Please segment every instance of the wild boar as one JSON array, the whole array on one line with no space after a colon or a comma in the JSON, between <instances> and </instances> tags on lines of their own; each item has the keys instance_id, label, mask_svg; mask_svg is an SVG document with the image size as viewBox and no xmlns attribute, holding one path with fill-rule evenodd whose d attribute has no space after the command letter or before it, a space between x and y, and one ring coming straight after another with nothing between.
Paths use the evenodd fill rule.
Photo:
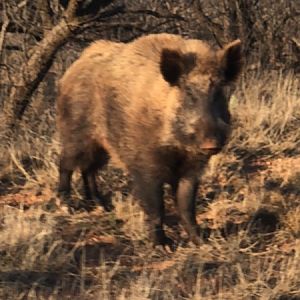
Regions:
<instances>
[{"instance_id":1,"label":"wild boar","mask_svg":"<svg viewBox=\"0 0 300 300\"><path fill-rule=\"evenodd\" d=\"M242 66L241 40L232 41L222 49L216 50L203 41L184 38L178 35L166 34L153 34L136 39L128 44L103 41L97 41L85 50L80 58L72 64L60 81L57 103L58 115L58 127L61 137L62 147L59 169L59 194L70 195L72 173L78 167L81 171L87 198L92 199L102 198L96 186L96 172L104 166L110 159L130 173L134 184L134 194L139 200L145 211L149 223L152 240L156 244L173 246L173 241L167 237L163 229L164 217L163 184L167 183L171 184L181 221L194 244L199 244L199 239L195 215L195 201L200 176L210 157L220 151L228 139L230 131L230 113L228 107L229 96L225 91L239 76Z\"/></svg>"}]
</instances>

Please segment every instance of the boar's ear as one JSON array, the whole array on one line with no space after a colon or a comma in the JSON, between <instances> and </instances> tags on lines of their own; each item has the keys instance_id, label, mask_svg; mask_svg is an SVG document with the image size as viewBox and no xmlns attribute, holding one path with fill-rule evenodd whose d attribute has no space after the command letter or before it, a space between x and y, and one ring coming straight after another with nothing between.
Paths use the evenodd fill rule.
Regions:
<instances>
[{"instance_id":1,"label":"boar's ear","mask_svg":"<svg viewBox=\"0 0 300 300\"><path fill-rule=\"evenodd\" d=\"M240 40L236 40L226 45L223 49L219 51L219 55L220 59L221 67L225 82L229 82L233 81L237 79L241 71L243 63L242 62L242 49L241 42Z\"/></svg>"},{"instance_id":2,"label":"boar's ear","mask_svg":"<svg viewBox=\"0 0 300 300\"><path fill-rule=\"evenodd\" d=\"M177 85L178 81L183 74L186 74L192 70L195 65L196 61L196 55L193 53L189 53L183 54L175 50L163 49L161 54L160 69L164 79L172 85Z\"/></svg>"}]
</instances>

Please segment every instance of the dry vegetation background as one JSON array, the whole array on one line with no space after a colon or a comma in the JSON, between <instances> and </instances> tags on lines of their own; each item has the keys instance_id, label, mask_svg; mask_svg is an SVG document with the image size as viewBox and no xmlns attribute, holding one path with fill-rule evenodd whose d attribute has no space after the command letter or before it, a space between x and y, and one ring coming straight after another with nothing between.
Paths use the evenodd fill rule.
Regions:
<instances>
[{"instance_id":1,"label":"dry vegetation background","mask_svg":"<svg viewBox=\"0 0 300 300\"><path fill-rule=\"evenodd\" d=\"M0 299L268 299L273 300L300 299L300 37L300 1L284 0L223 0L125 1L69 0L2 0L0 4L0 256ZM98 207L86 211L81 198L81 182L77 179L75 185L74 208L70 210L59 204L55 194L59 145L55 127L55 101L56 83L66 68L92 40L102 38L125 41L152 32L170 32L208 40L218 47L238 37L243 41L246 65L244 73L231 100L234 128L231 141L225 150L213 159L204 177L198 194L197 219L203 233L203 244L199 248L189 244L178 222L175 209L166 189L166 200L168 208L168 234L181 243L175 253L167 254L151 247L144 227L142 211L130 195L130 180L118 170L109 167L98 176L99 185L107 192L111 192L115 210L107 214Z\"/></svg>"}]
</instances>

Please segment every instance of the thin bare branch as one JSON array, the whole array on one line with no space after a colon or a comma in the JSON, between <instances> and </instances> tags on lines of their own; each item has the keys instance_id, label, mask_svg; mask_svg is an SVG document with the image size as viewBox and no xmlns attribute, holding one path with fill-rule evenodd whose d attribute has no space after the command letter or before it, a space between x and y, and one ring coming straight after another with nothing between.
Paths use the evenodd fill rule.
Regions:
<instances>
[{"instance_id":1,"label":"thin bare branch","mask_svg":"<svg viewBox=\"0 0 300 300\"><path fill-rule=\"evenodd\" d=\"M300 49L300 41L295 38L292 38L291 40L294 44L295 45Z\"/></svg>"},{"instance_id":2,"label":"thin bare branch","mask_svg":"<svg viewBox=\"0 0 300 300\"><path fill-rule=\"evenodd\" d=\"M7 15L6 10L5 4L4 2L2 14L3 16L3 21L0 33L0 62L2 59L2 51L4 43L6 31L10 21Z\"/></svg>"},{"instance_id":3,"label":"thin bare branch","mask_svg":"<svg viewBox=\"0 0 300 300\"><path fill-rule=\"evenodd\" d=\"M144 9L142 10L126 10L126 13L131 14L149 15L154 17L157 18L162 18L175 19L181 21L186 21L186 18L180 15L176 14L163 14L156 11Z\"/></svg>"},{"instance_id":4,"label":"thin bare branch","mask_svg":"<svg viewBox=\"0 0 300 300\"><path fill-rule=\"evenodd\" d=\"M65 18L69 21L73 20L75 18L76 14L76 10L78 6L78 0L70 0L64 15L65 15Z\"/></svg>"},{"instance_id":5,"label":"thin bare branch","mask_svg":"<svg viewBox=\"0 0 300 300\"><path fill-rule=\"evenodd\" d=\"M50 13L50 9L48 0L40 0L37 5L42 22L42 24L44 32L49 30L52 28L53 24Z\"/></svg>"}]
</instances>

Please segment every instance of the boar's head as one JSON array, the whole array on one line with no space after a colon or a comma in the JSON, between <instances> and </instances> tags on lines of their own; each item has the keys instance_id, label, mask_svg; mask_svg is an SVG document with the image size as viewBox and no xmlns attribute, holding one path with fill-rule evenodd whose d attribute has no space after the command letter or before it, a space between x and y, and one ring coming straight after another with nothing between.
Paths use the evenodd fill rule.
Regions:
<instances>
[{"instance_id":1,"label":"boar's head","mask_svg":"<svg viewBox=\"0 0 300 300\"><path fill-rule=\"evenodd\" d=\"M195 51L186 52L172 49L163 49L161 55L160 68L163 78L169 83L171 87L178 89L178 104L176 110L176 116L173 118L171 126L173 134L178 142L187 146L196 147L199 152L208 155L216 154L220 151L227 141L230 131L230 113L228 107L229 97L228 88L235 80L241 71L242 65L241 42L237 39L220 50L216 51L207 48L207 52Z\"/></svg>"}]
</instances>

